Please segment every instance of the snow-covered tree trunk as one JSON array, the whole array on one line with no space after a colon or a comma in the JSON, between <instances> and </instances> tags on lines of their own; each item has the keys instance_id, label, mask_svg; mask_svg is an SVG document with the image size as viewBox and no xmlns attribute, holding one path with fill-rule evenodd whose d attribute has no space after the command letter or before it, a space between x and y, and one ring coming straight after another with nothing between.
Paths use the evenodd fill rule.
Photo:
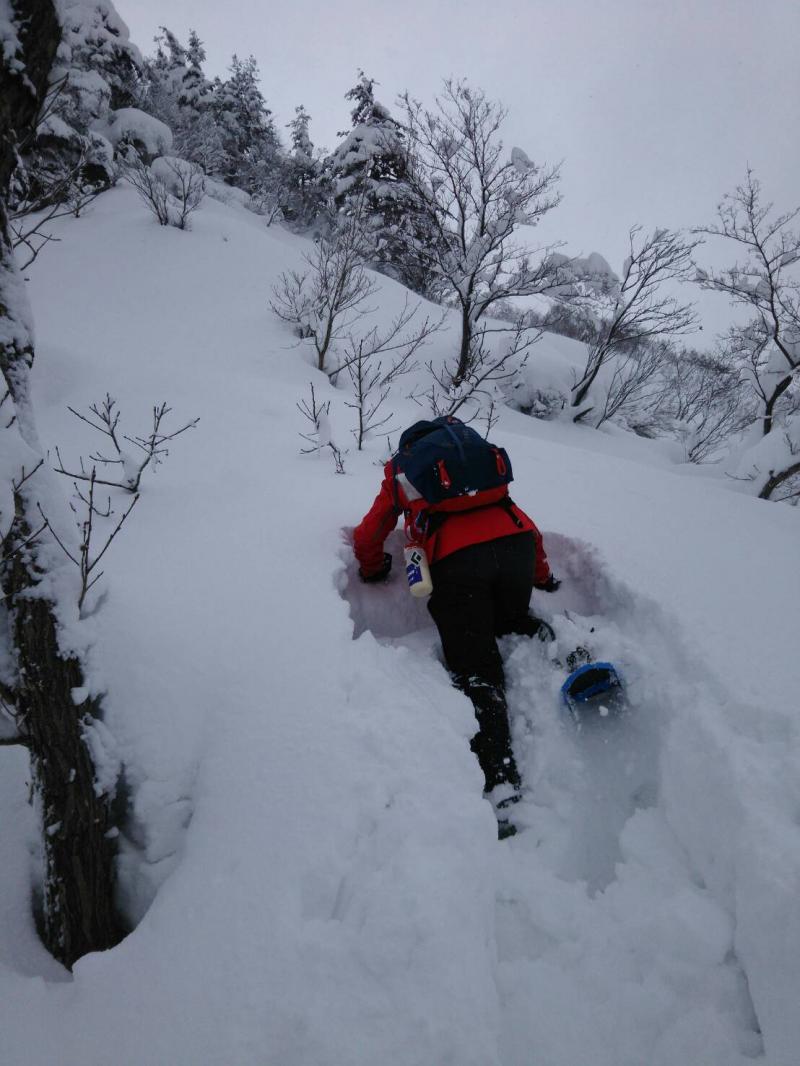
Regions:
<instances>
[{"instance_id":1,"label":"snow-covered tree trunk","mask_svg":"<svg viewBox=\"0 0 800 1066\"><path fill-rule=\"evenodd\" d=\"M6 202L18 141L32 130L47 88L49 72L63 32L52 0L11 0L10 8L0 9L0 164L0 395L0 586L15 669L13 676L2 680L2 694L17 720L18 740L29 748L34 786L41 813L45 864L41 934L50 952L68 967L86 952L108 948L120 940L121 930L114 905L114 849L109 796L96 787L96 773L85 737L99 711L99 701L87 695L82 662L61 647L57 597L48 583L48 563L36 534L42 531L37 509L40 490L46 493L48 473L36 469L40 454L29 398L29 378L34 352L27 299L14 263L8 229Z\"/></svg>"}]
</instances>

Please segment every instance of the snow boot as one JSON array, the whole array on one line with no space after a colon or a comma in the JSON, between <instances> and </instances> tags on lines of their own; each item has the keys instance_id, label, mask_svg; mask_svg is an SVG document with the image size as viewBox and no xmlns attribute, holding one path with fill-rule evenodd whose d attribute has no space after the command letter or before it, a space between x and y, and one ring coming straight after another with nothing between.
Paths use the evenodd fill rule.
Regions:
<instances>
[{"instance_id":1,"label":"snow boot","mask_svg":"<svg viewBox=\"0 0 800 1066\"><path fill-rule=\"evenodd\" d=\"M497 785L489 792L484 794L493 806L498 822L498 839L503 840L516 834L518 830L511 818L514 806L522 799L519 785L506 782Z\"/></svg>"},{"instance_id":2,"label":"snow boot","mask_svg":"<svg viewBox=\"0 0 800 1066\"><path fill-rule=\"evenodd\" d=\"M576 649L567 655L566 660L566 667L569 672L572 673L582 666L592 662L592 656L588 649L583 645L579 645Z\"/></svg>"}]
</instances>

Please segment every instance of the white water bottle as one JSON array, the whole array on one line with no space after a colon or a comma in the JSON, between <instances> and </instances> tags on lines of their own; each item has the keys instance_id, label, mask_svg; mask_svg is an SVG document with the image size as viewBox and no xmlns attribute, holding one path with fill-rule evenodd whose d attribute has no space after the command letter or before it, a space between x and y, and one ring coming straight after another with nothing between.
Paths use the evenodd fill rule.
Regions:
<instances>
[{"instance_id":1,"label":"white water bottle","mask_svg":"<svg viewBox=\"0 0 800 1066\"><path fill-rule=\"evenodd\" d=\"M433 585L429 566L426 554L422 547L415 545L408 545L404 550L404 555L407 579L411 595L415 597L423 597L429 595L432 591Z\"/></svg>"}]
</instances>

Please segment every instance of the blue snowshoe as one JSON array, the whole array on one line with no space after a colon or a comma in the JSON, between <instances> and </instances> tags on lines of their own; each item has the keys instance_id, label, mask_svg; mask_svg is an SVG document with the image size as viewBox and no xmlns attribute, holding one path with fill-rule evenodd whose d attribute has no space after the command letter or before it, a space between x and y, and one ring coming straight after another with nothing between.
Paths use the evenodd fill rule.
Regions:
<instances>
[{"instance_id":1,"label":"blue snowshoe","mask_svg":"<svg viewBox=\"0 0 800 1066\"><path fill-rule=\"evenodd\" d=\"M589 716L605 717L619 713L625 707L624 692L621 678L615 666L609 662L585 662L570 673L560 689L564 703L574 718L579 721Z\"/></svg>"}]
</instances>

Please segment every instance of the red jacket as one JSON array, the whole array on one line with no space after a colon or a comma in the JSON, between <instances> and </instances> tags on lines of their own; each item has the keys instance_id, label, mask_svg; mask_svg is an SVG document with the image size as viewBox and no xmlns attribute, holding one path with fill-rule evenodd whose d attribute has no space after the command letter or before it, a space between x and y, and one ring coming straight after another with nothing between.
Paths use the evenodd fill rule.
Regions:
<instances>
[{"instance_id":1,"label":"red jacket","mask_svg":"<svg viewBox=\"0 0 800 1066\"><path fill-rule=\"evenodd\" d=\"M551 575L540 532L530 518L509 499L506 487L484 491L473 497L460 497L433 509L425 508L423 501L410 501L400 478L395 480L392 461L385 465L381 488L371 508L354 531L354 552L363 573L368 576L381 570L383 564L384 542L394 529L401 514L406 515L406 533L410 542L422 544L431 564L462 548L517 533L533 532L536 546L534 581L536 585L544 585ZM422 511L435 514L445 510L448 516L432 533L418 530L416 520Z\"/></svg>"}]
</instances>

